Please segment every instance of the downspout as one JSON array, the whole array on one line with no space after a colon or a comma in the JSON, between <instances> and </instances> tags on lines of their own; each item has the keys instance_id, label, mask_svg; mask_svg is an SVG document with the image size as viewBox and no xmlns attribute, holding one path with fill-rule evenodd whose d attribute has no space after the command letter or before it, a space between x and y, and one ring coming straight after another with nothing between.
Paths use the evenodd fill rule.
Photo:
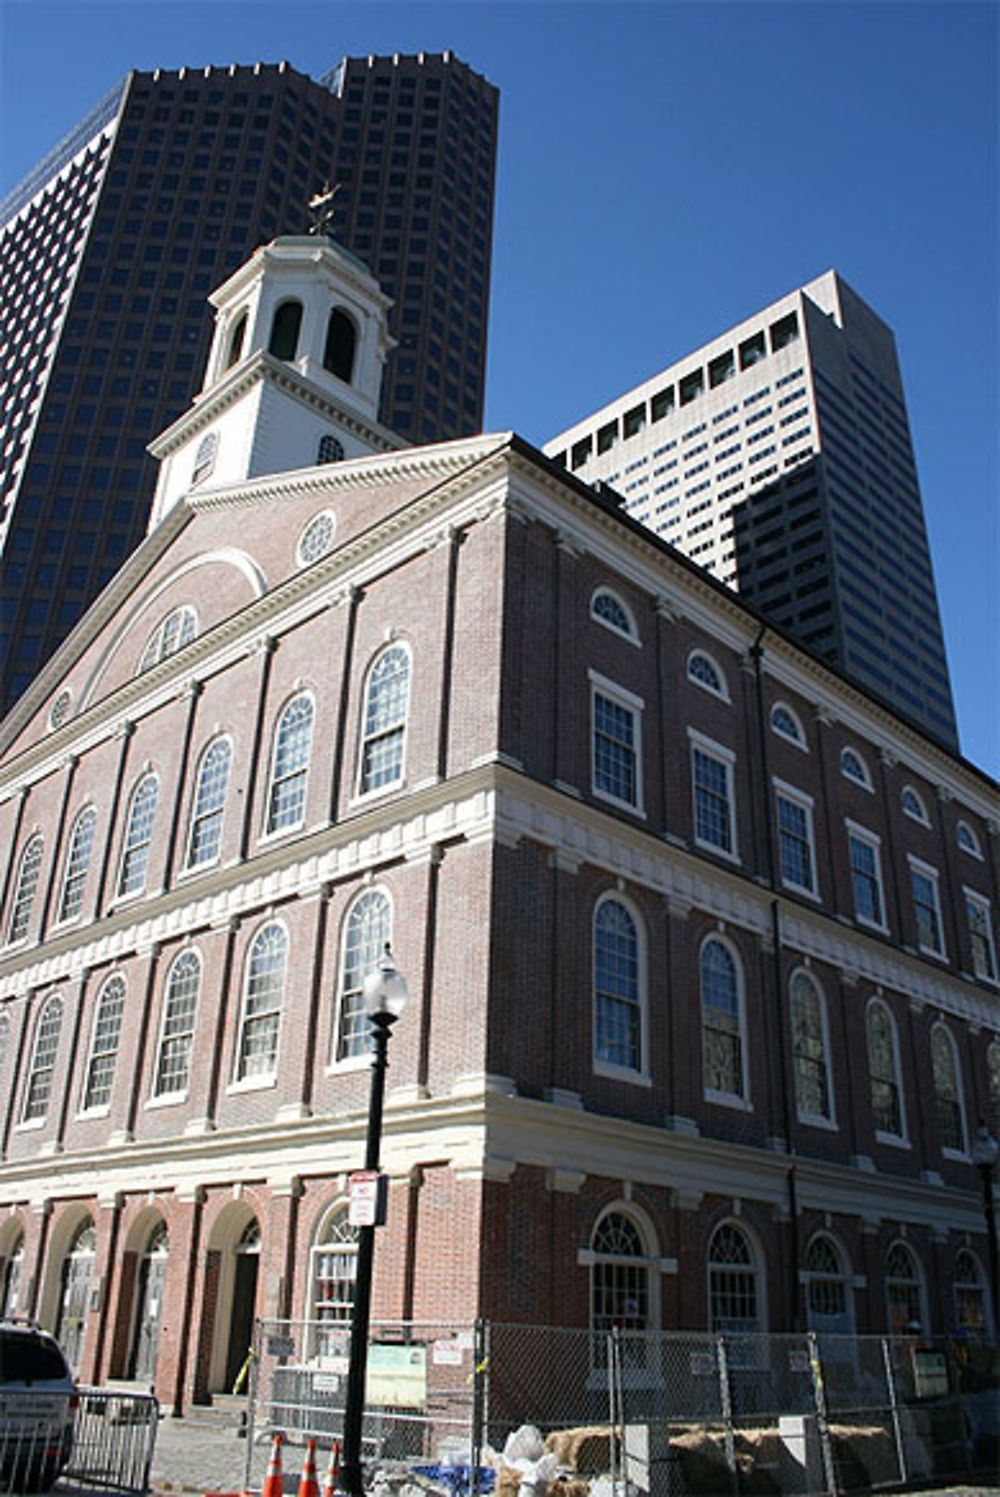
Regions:
<instances>
[{"instance_id":1,"label":"downspout","mask_svg":"<svg viewBox=\"0 0 1000 1497\"><path fill-rule=\"evenodd\" d=\"M773 950L773 999L777 1023L781 1127L789 1163L786 1175L787 1202L789 1215L787 1302L791 1309L791 1330L800 1330L799 1295L799 1245L796 1159L791 1126L791 1106L788 1081L785 1009L781 964L781 924L771 799L763 684L763 639L768 627L763 622L750 650L754 668L760 763L763 782L762 794L767 880L772 893L770 909Z\"/></svg>"}]
</instances>

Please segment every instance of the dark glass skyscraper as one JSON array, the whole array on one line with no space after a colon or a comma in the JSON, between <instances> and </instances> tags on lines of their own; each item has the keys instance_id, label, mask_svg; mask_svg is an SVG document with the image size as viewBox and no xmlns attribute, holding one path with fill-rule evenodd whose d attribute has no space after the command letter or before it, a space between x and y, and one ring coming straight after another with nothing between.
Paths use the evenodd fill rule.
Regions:
<instances>
[{"instance_id":1,"label":"dark glass skyscraper","mask_svg":"<svg viewBox=\"0 0 1000 1497\"><path fill-rule=\"evenodd\" d=\"M332 233L370 267L393 302L389 328L397 343L387 365L380 419L416 444L467 434L482 426L498 96L493 86L448 53L345 59L318 82L283 64L130 74L0 205L0 296L7 311L0 390L0 545L3 555L0 714L8 709L144 533L156 473L145 444L187 408L200 383L212 329L204 298L261 243L307 227L309 199L327 182L338 187Z\"/></svg>"}]
</instances>

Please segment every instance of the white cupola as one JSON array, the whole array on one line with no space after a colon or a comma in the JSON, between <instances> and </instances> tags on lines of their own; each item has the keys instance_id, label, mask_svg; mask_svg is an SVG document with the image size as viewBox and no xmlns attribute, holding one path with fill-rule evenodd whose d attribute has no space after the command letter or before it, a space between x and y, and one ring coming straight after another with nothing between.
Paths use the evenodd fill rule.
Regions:
<instances>
[{"instance_id":1,"label":"white cupola","mask_svg":"<svg viewBox=\"0 0 1000 1497\"><path fill-rule=\"evenodd\" d=\"M407 444L377 421L384 361L392 343L387 330L388 299L362 261L326 237L309 235L279 238L258 251L208 298L216 310L216 326L203 386L190 409L150 445L149 451L162 462L150 520L150 530L189 491L232 484L248 478L396 449Z\"/></svg>"}]
</instances>

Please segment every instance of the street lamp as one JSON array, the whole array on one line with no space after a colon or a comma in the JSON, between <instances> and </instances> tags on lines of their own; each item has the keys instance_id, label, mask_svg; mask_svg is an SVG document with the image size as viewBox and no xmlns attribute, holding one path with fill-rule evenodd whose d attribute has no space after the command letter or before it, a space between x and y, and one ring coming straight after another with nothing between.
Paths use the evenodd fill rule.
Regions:
<instances>
[{"instance_id":1,"label":"street lamp","mask_svg":"<svg viewBox=\"0 0 1000 1497\"><path fill-rule=\"evenodd\" d=\"M361 1454L375 1232L384 1219L381 1188L376 1189L376 1208L365 1213L366 1220L359 1227L355 1291L352 1313L349 1364L344 1417L341 1484L352 1497L363 1497ZM407 998L407 983L396 967L388 943L375 968L365 978L363 988L365 1010L372 1026L373 1052L364 1174L378 1182L379 1158L389 1030L401 1014Z\"/></svg>"},{"instance_id":2,"label":"street lamp","mask_svg":"<svg viewBox=\"0 0 1000 1497\"><path fill-rule=\"evenodd\" d=\"M989 1267L990 1305L993 1318L994 1334L1000 1321L1000 1307L997 1302L1000 1297L1000 1256L998 1252L998 1238L993 1196L993 1177L1000 1151L1000 1145L985 1123L980 1121L973 1153L973 1161L979 1169L982 1180L983 1202L988 1247Z\"/></svg>"}]
</instances>

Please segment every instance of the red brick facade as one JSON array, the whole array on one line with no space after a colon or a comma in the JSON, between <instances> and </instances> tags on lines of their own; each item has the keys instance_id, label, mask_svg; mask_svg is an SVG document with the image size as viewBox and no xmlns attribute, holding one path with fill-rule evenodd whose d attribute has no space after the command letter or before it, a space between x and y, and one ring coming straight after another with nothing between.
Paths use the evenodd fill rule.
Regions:
<instances>
[{"instance_id":1,"label":"red brick facade","mask_svg":"<svg viewBox=\"0 0 1000 1497\"><path fill-rule=\"evenodd\" d=\"M915 1264L921 1323L938 1332L955 1325L957 1259L979 1265L984 1315L991 1320L974 1132L1000 1105L1000 997L996 983L997 801L994 786L761 623L728 592L515 439L499 437L361 460L252 483L182 504L145 543L2 729L0 842L5 848L0 965L0 1279L10 1302L66 1334L72 1261L81 1263L79 1370L86 1379L134 1376L142 1316L155 1321L155 1390L175 1410L230 1385L252 1315L308 1317L317 1310L319 1246L362 1154L369 1081L366 1056L338 1056L347 927L360 897L383 895L410 1000L391 1042L383 1159L392 1187L377 1253L374 1316L467 1322L478 1314L542 1324L586 1326L594 1307L595 1231L609 1211L635 1224L651 1324L702 1330L718 1315L709 1267L715 1229L729 1223L748 1246L757 1324L780 1330L809 1319L810 1246L820 1233L839 1252L852 1327L877 1332L891 1319L885 1254L901 1242ZM389 646L403 645L410 668L399 772L376 791L360 789L372 666ZM285 707L307 697L313 724L300 816L269 833L275 734ZM190 838L202 752L222 736L232 745L217 855L192 867ZM255 1042L245 994L255 937L274 926L285 942L277 1017ZM130 797L147 774L159 785L142 885L120 894ZM87 805L97 817L79 915L59 920L72 826ZM807 809L813 889L785 878L778 796ZM859 919L850 832L860 827L878 853L880 921ZM150 634L179 605L196 609L196 639L137 675ZM304 569L295 560L302 528L323 508L337 517L334 550ZM939 955L917 922L912 859L936 876ZM732 976L732 1009L714 1021L705 1006L705 943ZM628 954L602 978L594 953L598 911L611 907ZM871 1004L891 1017L892 1078L872 1073ZM115 975L126 992L117 1034L94 1041L99 1000ZM36 834L44 847L28 915L21 859ZM791 1023L791 992L818 993L805 1041ZM166 1228L162 1300L149 1296L150 1246ZM717 773L713 821L693 777L702 751ZM198 972L190 1009L167 1015L172 980ZM706 1053L714 1023L730 1085L711 1084ZM39 1048L39 1017L54 994L62 1005L57 1034ZM861 756L870 784L844 776L843 749ZM774 727L777 704L799 725L800 742ZM603 590L622 610L610 623L593 601ZM691 652L708 657L717 679L698 679ZM904 790L916 792L924 819L902 811ZM85 1105L99 1076L107 1100Z\"/></svg>"}]
</instances>

